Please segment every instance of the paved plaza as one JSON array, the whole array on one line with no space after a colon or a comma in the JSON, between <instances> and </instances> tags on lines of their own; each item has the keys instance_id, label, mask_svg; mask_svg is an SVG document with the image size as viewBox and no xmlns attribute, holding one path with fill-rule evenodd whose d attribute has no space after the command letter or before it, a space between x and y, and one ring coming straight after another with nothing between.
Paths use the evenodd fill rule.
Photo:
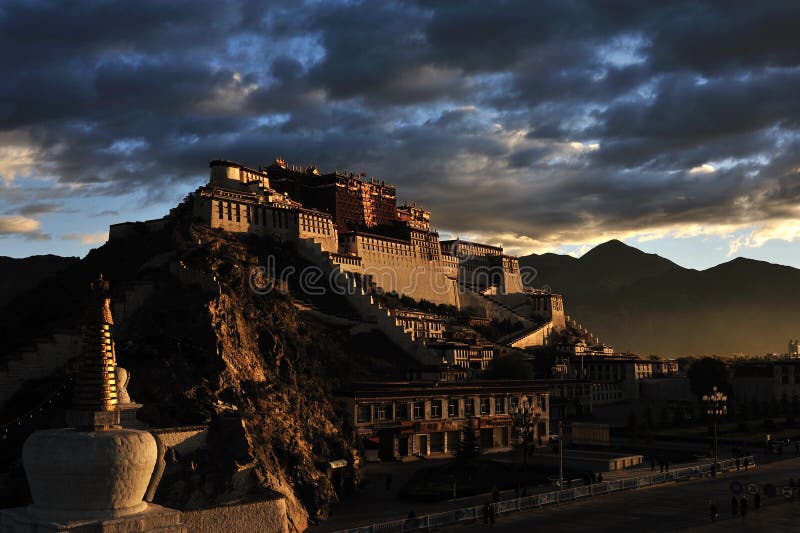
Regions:
<instances>
[{"instance_id":1,"label":"paved plaza","mask_svg":"<svg viewBox=\"0 0 800 533\"><path fill-rule=\"evenodd\" d=\"M787 485L790 478L797 479L800 475L800 457L761 465L747 472L734 472L712 478L706 478L662 485L534 509L500 515L495 524L486 526L480 523L454 525L443 529L449 531L531 531L542 528L551 531L567 532L640 531L795 531L800 525L800 500L786 503L782 497L770 498L762 497L762 509L754 509L753 497L749 496L749 511L745 517L730 515L730 483L735 480L745 485L749 483ZM715 500L721 519L714 525L709 521L709 499Z\"/></svg>"},{"instance_id":2,"label":"paved plaza","mask_svg":"<svg viewBox=\"0 0 800 533\"><path fill-rule=\"evenodd\" d=\"M404 519L412 509L417 516L483 504L488 500L490 494L462 497L452 500L428 503L414 502L397 499L397 492L419 468L429 467L450 460L449 456L405 463L375 463L368 465L366 476L368 484L358 495L350 497L345 503L334 507L332 517L311 530L322 533L380 522ZM713 480L703 480L668 484L660 487L595 498L591 501L561 504L561 506L521 512L519 516L537 513L541 514L581 507L590 503L603 507L615 498L629 499L636 497L651 498L650 491L674 491L680 500L683 489L693 483L705 483ZM800 459L778 461L776 456L765 457L761 454L755 458L758 464L757 470L748 472L747 476L764 472L769 476L779 475L773 469L785 470L773 484L785 484L790 477L800 477ZM650 468L648 463L636 468L602 474L606 481L622 478L633 477L649 473ZM722 487L718 492L717 497L723 497L730 480L744 478L744 475L729 473L720 476L716 481ZM491 453L492 459L502 461L520 461L519 453L514 452ZM645 516L658 516L659 502L650 509L636 509ZM708 495L699 504L700 518L707 518ZM724 519L729 506L730 496L717 504ZM528 488L531 493L553 491L551 486L532 487ZM503 500L515 497L513 489L500 493ZM385 481L387 474L392 476L392 487L387 490ZM680 468L688 464L671 464L671 469ZM502 519L503 523L515 516L506 514ZM587 522L594 527L597 516ZM667 507L664 513L673 513L674 509ZM685 510L687 505L678 505L678 509ZM502 523L498 523L494 529L501 528ZM627 517L634 511L626 511Z\"/></svg>"}]
</instances>

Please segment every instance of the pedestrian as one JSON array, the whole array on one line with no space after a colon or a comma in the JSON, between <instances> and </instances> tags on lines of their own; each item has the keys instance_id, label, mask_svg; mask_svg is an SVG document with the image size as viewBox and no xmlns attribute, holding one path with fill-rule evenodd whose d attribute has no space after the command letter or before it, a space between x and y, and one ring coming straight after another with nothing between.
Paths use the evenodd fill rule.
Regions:
<instances>
[{"instance_id":1,"label":"pedestrian","mask_svg":"<svg viewBox=\"0 0 800 533\"><path fill-rule=\"evenodd\" d=\"M735 463L736 469L739 472L741 463L739 458L738 457L735 459Z\"/></svg>"},{"instance_id":2,"label":"pedestrian","mask_svg":"<svg viewBox=\"0 0 800 533\"><path fill-rule=\"evenodd\" d=\"M495 503L500 501L500 493L496 486L495 485L492 489L492 499Z\"/></svg>"},{"instance_id":3,"label":"pedestrian","mask_svg":"<svg viewBox=\"0 0 800 533\"><path fill-rule=\"evenodd\" d=\"M387 491L391 490L392 482L392 477L389 473L386 478L386 489Z\"/></svg>"},{"instance_id":4,"label":"pedestrian","mask_svg":"<svg viewBox=\"0 0 800 533\"><path fill-rule=\"evenodd\" d=\"M651 472L655 472L655 460L651 455L650 460L650 464Z\"/></svg>"},{"instance_id":5,"label":"pedestrian","mask_svg":"<svg viewBox=\"0 0 800 533\"><path fill-rule=\"evenodd\" d=\"M487 501L487 502L484 507L483 512L484 524L488 524L489 522L489 517L491 509L491 503Z\"/></svg>"},{"instance_id":6,"label":"pedestrian","mask_svg":"<svg viewBox=\"0 0 800 533\"><path fill-rule=\"evenodd\" d=\"M660 472L663 473L664 471L664 465L663 461L659 459L658 462L660 468Z\"/></svg>"},{"instance_id":7,"label":"pedestrian","mask_svg":"<svg viewBox=\"0 0 800 533\"><path fill-rule=\"evenodd\" d=\"M494 504L490 505L489 514L490 523L493 524L495 523L496 515L496 507Z\"/></svg>"},{"instance_id":8,"label":"pedestrian","mask_svg":"<svg viewBox=\"0 0 800 533\"><path fill-rule=\"evenodd\" d=\"M599 484L603 483L602 474L603 473L598 473L597 479L598 484Z\"/></svg>"},{"instance_id":9,"label":"pedestrian","mask_svg":"<svg viewBox=\"0 0 800 533\"><path fill-rule=\"evenodd\" d=\"M747 471L749 466L749 457L745 457L743 463L743 464L745 471Z\"/></svg>"},{"instance_id":10,"label":"pedestrian","mask_svg":"<svg viewBox=\"0 0 800 533\"><path fill-rule=\"evenodd\" d=\"M718 517L718 511L716 506L713 501L709 500L709 507L710 517L712 522L716 522Z\"/></svg>"},{"instance_id":11,"label":"pedestrian","mask_svg":"<svg viewBox=\"0 0 800 533\"><path fill-rule=\"evenodd\" d=\"M754 501L755 509L760 509L761 503L761 499L760 492L757 492L754 497Z\"/></svg>"},{"instance_id":12,"label":"pedestrian","mask_svg":"<svg viewBox=\"0 0 800 533\"><path fill-rule=\"evenodd\" d=\"M748 506L748 502L746 496L741 497L740 508L740 513L743 518L746 515Z\"/></svg>"},{"instance_id":13,"label":"pedestrian","mask_svg":"<svg viewBox=\"0 0 800 533\"><path fill-rule=\"evenodd\" d=\"M669 472L669 461L667 460L665 460L665 471L668 472Z\"/></svg>"},{"instance_id":14,"label":"pedestrian","mask_svg":"<svg viewBox=\"0 0 800 533\"><path fill-rule=\"evenodd\" d=\"M738 514L738 501L734 495L731 500L731 513L734 517Z\"/></svg>"}]
</instances>

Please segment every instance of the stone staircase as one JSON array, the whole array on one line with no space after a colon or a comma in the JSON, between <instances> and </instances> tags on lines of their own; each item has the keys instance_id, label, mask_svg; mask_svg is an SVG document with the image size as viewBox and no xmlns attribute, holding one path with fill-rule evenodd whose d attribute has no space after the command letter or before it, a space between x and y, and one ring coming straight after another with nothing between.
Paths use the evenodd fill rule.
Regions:
<instances>
[{"instance_id":1,"label":"stone staircase","mask_svg":"<svg viewBox=\"0 0 800 533\"><path fill-rule=\"evenodd\" d=\"M2 406L29 381L45 378L65 367L80 354L83 346L81 330L56 329L48 337L35 339L32 344L21 351L0 361L0 406ZM112 301L112 312L116 322L123 323L156 291L151 282L135 282L126 286L122 297Z\"/></svg>"},{"instance_id":2,"label":"stone staircase","mask_svg":"<svg viewBox=\"0 0 800 533\"><path fill-rule=\"evenodd\" d=\"M298 252L307 260L319 268L335 288L336 292L342 295L365 322L375 323L379 330L408 355L425 365L441 363L441 358L437 353L427 347L422 339L412 340L411 335L405 332L402 326L397 325L391 310L382 307L375 301L372 292L371 280L359 274L342 270L339 264L334 263L330 258L328 253L323 251L320 245L311 239L301 239L298 243Z\"/></svg>"},{"instance_id":3,"label":"stone staircase","mask_svg":"<svg viewBox=\"0 0 800 533\"><path fill-rule=\"evenodd\" d=\"M577 330L583 337L589 339L592 343L596 344L600 344L601 342L599 338L572 318L570 315L566 315L565 318L567 326Z\"/></svg>"},{"instance_id":4,"label":"stone staircase","mask_svg":"<svg viewBox=\"0 0 800 533\"><path fill-rule=\"evenodd\" d=\"M517 312L502 302L492 296L468 290L464 290L461 294L463 306L474 311L483 313L484 316L491 319L500 321L507 320L521 323L524 328L531 328L536 325L532 319Z\"/></svg>"},{"instance_id":5,"label":"stone staircase","mask_svg":"<svg viewBox=\"0 0 800 533\"><path fill-rule=\"evenodd\" d=\"M533 328L529 328L525 330L515 332L498 340L497 343L521 349L533 346L541 346L545 345L550 334L553 330L553 322L549 321L544 324Z\"/></svg>"}]
</instances>

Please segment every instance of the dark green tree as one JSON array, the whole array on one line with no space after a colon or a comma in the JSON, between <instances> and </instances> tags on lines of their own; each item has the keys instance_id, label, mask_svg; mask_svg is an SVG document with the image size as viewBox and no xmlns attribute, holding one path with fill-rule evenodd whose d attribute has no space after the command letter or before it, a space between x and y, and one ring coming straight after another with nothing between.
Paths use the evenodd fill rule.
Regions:
<instances>
[{"instance_id":1,"label":"dark green tree","mask_svg":"<svg viewBox=\"0 0 800 533\"><path fill-rule=\"evenodd\" d=\"M471 463L477 459L483 451L480 445L480 443L474 431L470 430L463 431L463 437L458 446L455 455L456 461L464 464Z\"/></svg>"},{"instance_id":2,"label":"dark green tree","mask_svg":"<svg viewBox=\"0 0 800 533\"><path fill-rule=\"evenodd\" d=\"M537 379L542 379L552 377L553 373L553 368L558 358L559 354L557 350L551 346L537 346L526 350L534 356L534 361L533 366L534 370L534 374Z\"/></svg>"},{"instance_id":3,"label":"dark green tree","mask_svg":"<svg viewBox=\"0 0 800 533\"><path fill-rule=\"evenodd\" d=\"M630 436L633 441L636 441L638 437L638 418L636 414L635 410L631 409L628 419L627 427L629 431Z\"/></svg>"},{"instance_id":4,"label":"dark green tree","mask_svg":"<svg viewBox=\"0 0 800 533\"><path fill-rule=\"evenodd\" d=\"M663 407L660 414L659 427L661 428L665 428L669 427L671 419L670 415L669 408Z\"/></svg>"},{"instance_id":5,"label":"dark green tree","mask_svg":"<svg viewBox=\"0 0 800 533\"><path fill-rule=\"evenodd\" d=\"M485 374L486 378L491 379L532 379L534 375L533 367L530 361L521 354L517 353L512 353L507 355L495 357L490 363Z\"/></svg>"},{"instance_id":6,"label":"dark green tree","mask_svg":"<svg viewBox=\"0 0 800 533\"><path fill-rule=\"evenodd\" d=\"M700 396L710 393L715 386L720 390L730 395L731 388L729 382L729 375L727 365L719 359L710 357L705 357L692 363L687 370L687 376L693 393Z\"/></svg>"}]
</instances>

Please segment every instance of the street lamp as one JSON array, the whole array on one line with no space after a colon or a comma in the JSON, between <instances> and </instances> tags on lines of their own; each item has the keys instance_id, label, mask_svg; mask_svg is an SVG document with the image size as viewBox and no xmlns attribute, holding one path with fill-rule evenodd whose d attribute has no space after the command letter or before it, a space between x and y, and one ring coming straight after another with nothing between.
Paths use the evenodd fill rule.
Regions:
<instances>
[{"instance_id":1,"label":"street lamp","mask_svg":"<svg viewBox=\"0 0 800 533\"><path fill-rule=\"evenodd\" d=\"M512 413L512 419L516 430L518 434L519 443L522 445L525 470L527 471L528 459L527 461L529 444L533 437L534 432L542 413L541 407L535 406L524 394L520 399L519 403L516 408Z\"/></svg>"},{"instance_id":2,"label":"street lamp","mask_svg":"<svg viewBox=\"0 0 800 533\"><path fill-rule=\"evenodd\" d=\"M706 413L713 417L714 435L714 465L713 469L716 473L718 462L717 424L718 416L723 416L727 414L727 396L720 391L714 386L710 395L703 395L702 400L706 406Z\"/></svg>"}]
</instances>

